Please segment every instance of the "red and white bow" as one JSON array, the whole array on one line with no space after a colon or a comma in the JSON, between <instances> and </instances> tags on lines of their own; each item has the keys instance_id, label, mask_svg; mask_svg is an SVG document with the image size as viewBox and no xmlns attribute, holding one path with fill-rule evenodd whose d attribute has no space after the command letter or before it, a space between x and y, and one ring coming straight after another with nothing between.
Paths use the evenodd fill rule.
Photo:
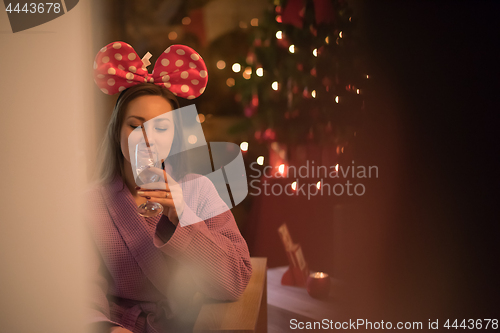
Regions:
<instances>
[{"instance_id":1,"label":"red and white bow","mask_svg":"<svg viewBox=\"0 0 500 333\"><path fill-rule=\"evenodd\" d=\"M152 74L147 73L146 65L150 63L147 59L143 62L132 47L124 42L118 41L110 43L101 49L96 56L94 63L94 80L99 88L106 94L113 95L137 84L149 82L166 88L176 95L184 98L191 99L198 97L204 92L208 79L207 69L202 57L195 51L186 45L173 45L169 47L160 55L155 64Z\"/></svg>"}]
</instances>

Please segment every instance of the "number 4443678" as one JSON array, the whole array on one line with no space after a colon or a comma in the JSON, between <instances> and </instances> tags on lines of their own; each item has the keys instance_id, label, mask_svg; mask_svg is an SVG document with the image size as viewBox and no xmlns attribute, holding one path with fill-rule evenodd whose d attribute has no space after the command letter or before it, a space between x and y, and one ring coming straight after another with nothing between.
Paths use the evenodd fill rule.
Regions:
<instances>
[{"instance_id":1,"label":"number 4443678","mask_svg":"<svg viewBox=\"0 0 500 333\"><path fill-rule=\"evenodd\" d=\"M478 320L470 319L465 319L460 322L456 318L450 325L450 319L448 319L443 326L448 329L460 329L458 328L467 329L498 329L499 325L498 324L498 319L476 319Z\"/></svg>"},{"instance_id":2,"label":"number 4443678","mask_svg":"<svg viewBox=\"0 0 500 333\"><path fill-rule=\"evenodd\" d=\"M41 14L42 13L50 13L52 9L52 13L60 13L61 9L61 3L24 3L24 5L21 9L19 3L15 4L15 8L11 8L13 4L9 3L6 8L6 11L10 13L14 12L19 13L23 12L26 13L33 13L31 14L37 13Z\"/></svg>"}]
</instances>

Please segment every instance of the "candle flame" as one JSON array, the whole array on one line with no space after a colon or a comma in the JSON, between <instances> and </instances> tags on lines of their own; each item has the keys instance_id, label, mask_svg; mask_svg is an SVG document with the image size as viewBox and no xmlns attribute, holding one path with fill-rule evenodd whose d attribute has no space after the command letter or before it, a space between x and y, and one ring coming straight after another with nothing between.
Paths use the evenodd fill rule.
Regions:
<instances>
[{"instance_id":1,"label":"candle flame","mask_svg":"<svg viewBox=\"0 0 500 333\"><path fill-rule=\"evenodd\" d=\"M320 279L327 278L329 275L327 273L323 272L314 272L316 273L311 273L310 276L314 278Z\"/></svg>"}]
</instances>

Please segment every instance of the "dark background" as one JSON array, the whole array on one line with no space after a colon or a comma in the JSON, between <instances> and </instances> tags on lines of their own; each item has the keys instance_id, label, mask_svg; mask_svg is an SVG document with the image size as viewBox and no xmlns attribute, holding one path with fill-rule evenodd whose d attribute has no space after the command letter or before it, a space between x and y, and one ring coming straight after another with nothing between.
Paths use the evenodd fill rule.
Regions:
<instances>
[{"instance_id":1,"label":"dark background","mask_svg":"<svg viewBox=\"0 0 500 333\"><path fill-rule=\"evenodd\" d=\"M384 242L376 267L370 264L370 257L351 255L353 259L360 259L360 268L351 274L353 279L361 275L351 290L359 306L364 301L371 303L365 314L386 319L388 314L399 319L440 318L460 319L498 318L500 273L498 219L498 197L499 143L497 129L500 123L498 98L499 60L499 2L489 1L352 1L353 9L359 16L359 37L372 79L366 98L367 116L358 147L360 155L371 164L378 163L381 176L373 186L372 195L366 198L364 209L378 207L389 211L368 217L376 229L384 228L384 238L372 240L366 235L367 243ZM362 314L354 308L352 314Z\"/></svg>"}]
</instances>

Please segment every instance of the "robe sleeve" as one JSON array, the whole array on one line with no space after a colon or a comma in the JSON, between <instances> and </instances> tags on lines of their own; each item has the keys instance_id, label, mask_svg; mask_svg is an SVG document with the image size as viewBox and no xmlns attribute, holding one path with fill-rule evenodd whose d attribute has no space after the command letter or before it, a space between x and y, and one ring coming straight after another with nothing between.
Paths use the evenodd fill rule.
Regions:
<instances>
[{"instance_id":1,"label":"robe sleeve","mask_svg":"<svg viewBox=\"0 0 500 333\"><path fill-rule=\"evenodd\" d=\"M210 216L210 211L221 211L221 205L225 205L210 180L205 177L200 177L200 180L193 190L197 197L196 206L186 204L182 216L190 220L201 220L200 222L184 226L178 225L169 240L164 243L156 233L153 242L163 252L189 268L200 291L209 297L220 300L237 300L246 288L252 272L250 257L247 245L240 233L233 216L229 208L223 209L221 214L202 220L198 216ZM164 229L160 224L166 222L160 218L157 228Z\"/></svg>"}]
</instances>

